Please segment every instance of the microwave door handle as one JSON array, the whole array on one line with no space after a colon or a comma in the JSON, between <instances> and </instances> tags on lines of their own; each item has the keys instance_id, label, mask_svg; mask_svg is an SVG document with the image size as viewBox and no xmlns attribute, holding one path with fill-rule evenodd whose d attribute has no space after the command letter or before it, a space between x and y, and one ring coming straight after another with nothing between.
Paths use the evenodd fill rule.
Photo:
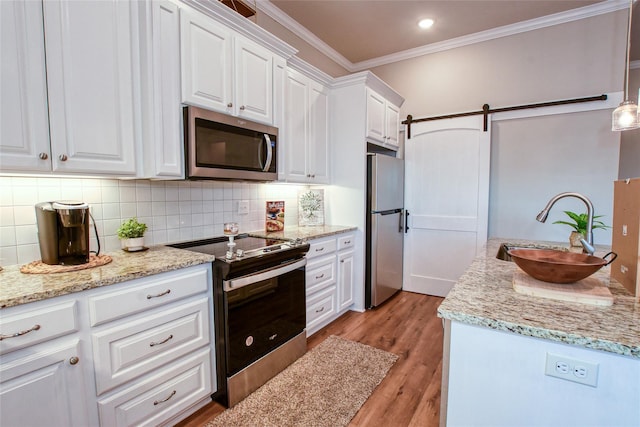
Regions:
<instances>
[{"instance_id":1,"label":"microwave door handle","mask_svg":"<svg viewBox=\"0 0 640 427\"><path fill-rule=\"evenodd\" d=\"M272 146L271 142L270 137L269 135L265 133L264 136L264 140L266 144L267 152L267 156L265 164L262 171L266 172L268 171L271 165L273 153L272 150Z\"/></svg>"}]
</instances>

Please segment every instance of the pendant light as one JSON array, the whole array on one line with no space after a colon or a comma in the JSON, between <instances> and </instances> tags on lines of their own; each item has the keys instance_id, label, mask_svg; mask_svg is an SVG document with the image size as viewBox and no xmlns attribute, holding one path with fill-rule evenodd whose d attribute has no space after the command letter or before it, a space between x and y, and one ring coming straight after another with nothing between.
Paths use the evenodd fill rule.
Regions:
<instances>
[{"instance_id":1,"label":"pendant light","mask_svg":"<svg viewBox=\"0 0 640 427\"><path fill-rule=\"evenodd\" d=\"M625 100L613 111L612 118L612 131L622 131L640 128L640 113L636 104L628 99L628 88L629 76L630 56L631 34L631 28L633 8L633 0L630 0L627 39L627 47L625 69Z\"/></svg>"}]
</instances>

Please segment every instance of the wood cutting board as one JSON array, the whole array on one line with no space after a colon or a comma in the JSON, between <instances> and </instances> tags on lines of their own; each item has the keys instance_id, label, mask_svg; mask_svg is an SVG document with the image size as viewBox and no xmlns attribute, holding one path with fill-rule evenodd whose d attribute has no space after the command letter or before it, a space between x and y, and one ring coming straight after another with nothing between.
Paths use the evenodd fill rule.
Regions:
<instances>
[{"instance_id":1,"label":"wood cutting board","mask_svg":"<svg viewBox=\"0 0 640 427\"><path fill-rule=\"evenodd\" d=\"M526 295L535 296L570 302L575 302L600 306L611 306L614 300L613 296L608 288L598 279L594 277L588 277L574 283L566 284L560 284L550 283L538 280L530 276L519 268L517 267L513 277L513 287L516 292Z\"/></svg>"}]
</instances>

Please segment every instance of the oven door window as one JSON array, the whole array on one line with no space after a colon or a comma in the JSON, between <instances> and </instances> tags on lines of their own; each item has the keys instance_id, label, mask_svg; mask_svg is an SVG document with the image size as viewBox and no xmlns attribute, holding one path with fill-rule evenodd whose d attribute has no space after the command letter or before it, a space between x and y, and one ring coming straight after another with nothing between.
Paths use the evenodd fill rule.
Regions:
<instances>
[{"instance_id":1,"label":"oven door window","mask_svg":"<svg viewBox=\"0 0 640 427\"><path fill-rule=\"evenodd\" d=\"M228 377L236 373L303 331L306 323L305 292L305 269L301 268L274 278L254 283L241 288L225 292L227 329L226 333L227 351L226 357Z\"/></svg>"},{"instance_id":2,"label":"oven door window","mask_svg":"<svg viewBox=\"0 0 640 427\"><path fill-rule=\"evenodd\" d=\"M196 166L201 167L255 171L276 172L277 147L276 136L262 133L229 125L196 118L195 123Z\"/></svg>"}]
</instances>

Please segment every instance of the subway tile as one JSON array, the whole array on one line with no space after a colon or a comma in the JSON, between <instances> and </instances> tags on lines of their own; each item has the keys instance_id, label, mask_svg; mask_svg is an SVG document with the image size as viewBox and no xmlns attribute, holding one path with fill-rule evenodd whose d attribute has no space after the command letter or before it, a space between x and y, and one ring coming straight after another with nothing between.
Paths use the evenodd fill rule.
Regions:
<instances>
[{"instance_id":1,"label":"subway tile","mask_svg":"<svg viewBox=\"0 0 640 427\"><path fill-rule=\"evenodd\" d=\"M204 223L203 214L199 213L193 213L191 216L191 226L194 227L199 227L203 225Z\"/></svg>"},{"instance_id":2,"label":"subway tile","mask_svg":"<svg viewBox=\"0 0 640 427\"><path fill-rule=\"evenodd\" d=\"M58 200L62 200L62 194L60 186L54 187L56 186L39 186L37 190L38 192L38 202L54 201Z\"/></svg>"},{"instance_id":3,"label":"subway tile","mask_svg":"<svg viewBox=\"0 0 640 427\"><path fill-rule=\"evenodd\" d=\"M38 196L38 188L35 186L24 186L14 191L13 200L14 205L29 205L34 206L39 201Z\"/></svg>"},{"instance_id":4,"label":"subway tile","mask_svg":"<svg viewBox=\"0 0 640 427\"><path fill-rule=\"evenodd\" d=\"M181 214L180 217L180 228L186 227L190 227L192 226L191 219L191 214Z\"/></svg>"},{"instance_id":5,"label":"subway tile","mask_svg":"<svg viewBox=\"0 0 640 427\"><path fill-rule=\"evenodd\" d=\"M24 245L19 245L15 248L17 248L17 264L24 264L29 263L33 261L39 260L41 257L38 244L26 244Z\"/></svg>"},{"instance_id":6,"label":"subway tile","mask_svg":"<svg viewBox=\"0 0 640 427\"><path fill-rule=\"evenodd\" d=\"M121 203L131 202L135 202L136 200L136 190L135 186L126 186L121 183L119 187L119 198Z\"/></svg>"},{"instance_id":7,"label":"subway tile","mask_svg":"<svg viewBox=\"0 0 640 427\"><path fill-rule=\"evenodd\" d=\"M163 182L157 183L155 181L151 187L151 200L154 202L164 202L166 199L166 190L165 186Z\"/></svg>"},{"instance_id":8,"label":"subway tile","mask_svg":"<svg viewBox=\"0 0 640 427\"><path fill-rule=\"evenodd\" d=\"M194 214L201 214L203 211L203 204L202 200L192 200L191 203L191 213Z\"/></svg>"},{"instance_id":9,"label":"subway tile","mask_svg":"<svg viewBox=\"0 0 640 427\"><path fill-rule=\"evenodd\" d=\"M203 213L213 213L214 211L214 201L212 200L206 200L204 201L203 202L203 210L202 208Z\"/></svg>"},{"instance_id":10,"label":"subway tile","mask_svg":"<svg viewBox=\"0 0 640 427\"><path fill-rule=\"evenodd\" d=\"M136 203L120 203L120 216L122 219L126 219L134 217L137 217L137 207Z\"/></svg>"},{"instance_id":11,"label":"subway tile","mask_svg":"<svg viewBox=\"0 0 640 427\"><path fill-rule=\"evenodd\" d=\"M14 265L18 263L17 252L16 245L5 247L0 247L0 266Z\"/></svg>"},{"instance_id":12,"label":"subway tile","mask_svg":"<svg viewBox=\"0 0 640 427\"><path fill-rule=\"evenodd\" d=\"M169 242L168 239L168 234L167 230L157 230L152 233L153 239L153 244L164 244Z\"/></svg>"},{"instance_id":13,"label":"subway tile","mask_svg":"<svg viewBox=\"0 0 640 427\"><path fill-rule=\"evenodd\" d=\"M24 225L15 227L15 231L16 245L20 246L21 245L35 244L38 243L37 232L37 228L35 224L33 225Z\"/></svg>"},{"instance_id":14,"label":"subway tile","mask_svg":"<svg viewBox=\"0 0 640 427\"><path fill-rule=\"evenodd\" d=\"M0 206L0 226L13 226L15 225L14 218L14 211L12 207L4 206Z\"/></svg>"},{"instance_id":15,"label":"subway tile","mask_svg":"<svg viewBox=\"0 0 640 427\"><path fill-rule=\"evenodd\" d=\"M14 209L14 222L16 226L23 225L27 225L36 224L35 207L33 206L14 206L13 211Z\"/></svg>"},{"instance_id":16,"label":"subway tile","mask_svg":"<svg viewBox=\"0 0 640 427\"><path fill-rule=\"evenodd\" d=\"M120 203L120 192L119 187L115 186L106 186L102 187L101 186L102 203Z\"/></svg>"},{"instance_id":17,"label":"subway tile","mask_svg":"<svg viewBox=\"0 0 640 427\"><path fill-rule=\"evenodd\" d=\"M181 215L191 214L192 212L191 203L190 203L186 201L181 201L179 205L179 211Z\"/></svg>"},{"instance_id":18,"label":"subway tile","mask_svg":"<svg viewBox=\"0 0 640 427\"><path fill-rule=\"evenodd\" d=\"M104 220L115 219L120 219L120 203L102 203L102 217Z\"/></svg>"},{"instance_id":19,"label":"subway tile","mask_svg":"<svg viewBox=\"0 0 640 427\"><path fill-rule=\"evenodd\" d=\"M151 211L153 216L163 216L167 214L166 203L164 202L152 201L151 204Z\"/></svg>"},{"instance_id":20,"label":"subway tile","mask_svg":"<svg viewBox=\"0 0 640 427\"><path fill-rule=\"evenodd\" d=\"M167 217L165 216L154 216L153 219L153 228L154 232L161 230L166 230L167 228Z\"/></svg>"},{"instance_id":21,"label":"subway tile","mask_svg":"<svg viewBox=\"0 0 640 427\"><path fill-rule=\"evenodd\" d=\"M136 205L136 216L139 217L148 217L152 216L152 202L138 202Z\"/></svg>"},{"instance_id":22,"label":"subway tile","mask_svg":"<svg viewBox=\"0 0 640 427\"><path fill-rule=\"evenodd\" d=\"M179 229L180 227L180 216L178 215L167 215L166 220L167 218L167 229Z\"/></svg>"},{"instance_id":23,"label":"subway tile","mask_svg":"<svg viewBox=\"0 0 640 427\"><path fill-rule=\"evenodd\" d=\"M16 230L14 226L0 226L0 247L10 247L16 245Z\"/></svg>"},{"instance_id":24,"label":"subway tile","mask_svg":"<svg viewBox=\"0 0 640 427\"><path fill-rule=\"evenodd\" d=\"M167 202L172 201L179 201L179 190L176 183L166 183L165 196L165 198Z\"/></svg>"},{"instance_id":25,"label":"subway tile","mask_svg":"<svg viewBox=\"0 0 640 427\"><path fill-rule=\"evenodd\" d=\"M166 214L169 215L178 215L180 212L180 206L179 202L168 202L170 201L166 202Z\"/></svg>"}]
</instances>

